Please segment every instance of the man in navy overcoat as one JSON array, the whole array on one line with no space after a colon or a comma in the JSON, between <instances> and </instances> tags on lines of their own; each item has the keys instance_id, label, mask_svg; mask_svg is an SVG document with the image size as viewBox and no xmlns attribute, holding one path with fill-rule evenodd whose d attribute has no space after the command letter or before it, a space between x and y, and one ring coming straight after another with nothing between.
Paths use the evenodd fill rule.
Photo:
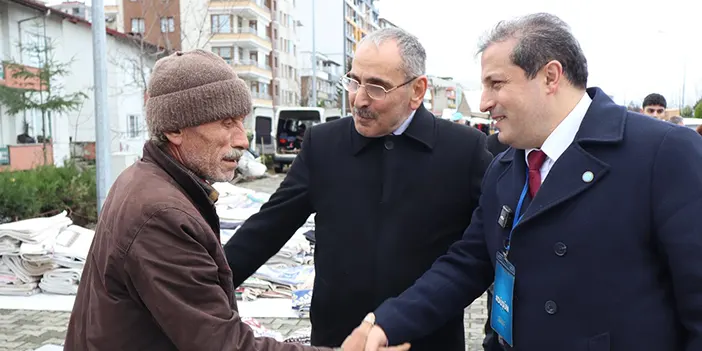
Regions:
<instances>
[{"instance_id":1,"label":"man in navy overcoat","mask_svg":"<svg viewBox=\"0 0 702 351\"><path fill-rule=\"evenodd\" d=\"M489 111L498 124L500 141L513 147L493 160L483 180L483 195L465 234L412 286L398 297L389 299L375 310L375 321L364 322L350 337L366 338L366 351L386 343L395 344L411 341L433 331L483 293L494 280L495 284L492 324L500 336L500 347L509 350L567 351L648 350L702 350L702 138L692 130L627 111L598 88L587 88L587 64L581 49L566 24L553 15L537 14L499 24L480 50L484 88L480 109Z\"/></svg>"}]
</instances>

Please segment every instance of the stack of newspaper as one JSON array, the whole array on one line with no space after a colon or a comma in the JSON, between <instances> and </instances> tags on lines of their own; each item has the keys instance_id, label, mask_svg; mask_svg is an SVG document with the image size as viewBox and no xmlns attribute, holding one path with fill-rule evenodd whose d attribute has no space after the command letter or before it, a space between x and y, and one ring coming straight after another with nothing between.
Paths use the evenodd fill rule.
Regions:
<instances>
[{"instance_id":1,"label":"stack of newspaper","mask_svg":"<svg viewBox=\"0 0 702 351\"><path fill-rule=\"evenodd\" d=\"M52 256L55 239L62 230L73 223L65 211L55 216L36 218L7 223L0 225L0 295L18 295L25 296L39 293L39 282L45 273L54 269L56 265L53 261Z\"/></svg>"}]
</instances>

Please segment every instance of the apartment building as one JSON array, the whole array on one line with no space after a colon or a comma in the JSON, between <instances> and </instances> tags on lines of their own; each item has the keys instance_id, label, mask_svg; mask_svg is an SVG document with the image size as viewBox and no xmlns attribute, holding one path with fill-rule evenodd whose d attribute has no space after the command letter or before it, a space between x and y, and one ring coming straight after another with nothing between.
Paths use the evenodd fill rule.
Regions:
<instances>
[{"instance_id":1,"label":"apartment building","mask_svg":"<svg viewBox=\"0 0 702 351\"><path fill-rule=\"evenodd\" d=\"M51 6L51 8L59 10L65 13L85 20L91 22L91 7L82 2L76 1L65 1L59 4Z\"/></svg>"},{"instance_id":2,"label":"apartment building","mask_svg":"<svg viewBox=\"0 0 702 351\"><path fill-rule=\"evenodd\" d=\"M120 23L123 23L123 18L120 14L118 5L105 5L104 8L104 12L106 24L106 28L108 28L117 31L124 32L119 30Z\"/></svg>"},{"instance_id":3,"label":"apartment building","mask_svg":"<svg viewBox=\"0 0 702 351\"><path fill-rule=\"evenodd\" d=\"M249 84L255 106L299 106L300 98L299 53L298 30L300 24L295 15L296 0L120 0L118 4L123 23L116 26L128 32L141 33L146 41L174 50L206 49L216 53L232 65L239 76Z\"/></svg>"},{"instance_id":4,"label":"apartment building","mask_svg":"<svg viewBox=\"0 0 702 351\"><path fill-rule=\"evenodd\" d=\"M443 111L448 109L453 110L457 109L457 96L458 84L451 77L442 77L428 76L429 83L427 92L431 94L430 104L426 105L427 99L427 95L425 95L425 107L436 115L442 115Z\"/></svg>"},{"instance_id":5,"label":"apartment building","mask_svg":"<svg viewBox=\"0 0 702 351\"><path fill-rule=\"evenodd\" d=\"M340 69L344 72L348 71L351 59L358 43L365 35L380 28L379 19L379 12L373 0L315 0L316 23L315 30L316 51L343 65ZM297 13L303 25L300 29L300 51L312 52L312 0L298 0Z\"/></svg>"},{"instance_id":6,"label":"apartment building","mask_svg":"<svg viewBox=\"0 0 702 351\"><path fill-rule=\"evenodd\" d=\"M272 56L273 52L272 34L272 9L271 1L254 0L244 1L230 1L214 0L209 2L206 15L209 20L207 31L211 34L204 40L198 38L201 43L200 48L208 49L222 57L227 62L232 64L239 77L245 80L250 87L255 106L272 106L273 102L271 85L273 80ZM187 49L199 48L189 43ZM187 32L196 32L198 28L190 28Z\"/></svg>"},{"instance_id":7,"label":"apartment building","mask_svg":"<svg viewBox=\"0 0 702 351\"><path fill-rule=\"evenodd\" d=\"M147 42L169 50L181 50L180 0L118 0L118 12L122 14L122 22L117 24L117 30L123 32L140 36L143 40Z\"/></svg>"},{"instance_id":8,"label":"apartment building","mask_svg":"<svg viewBox=\"0 0 702 351\"><path fill-rule=\"evenodd\" d=\"M301 92L299 68L299 53L298 48L299 44L298 33L298 28L302 25L295 15L295 9L297 0L277 0L275 14L273 17L273 57L274 79L273 85L274 93L274 103L278 106L299 106Z\"/></svg>"},{"instance_id":9,"label":"apartment building","mask_svg":"<svg viewBox=\"0 0 702 351\"><path fill-rule=\"evenodd\" d=\"M381 29L384 28L400 28L386 18L382 17L379 20L379 26Z\"/></svg>"},{"instance_id":10,"label":"apartment building","mask_svg":"<svg viewBox=\"0 0 702 351\"><path fill-rule=\"evenodd\" d=\"M339 80L342 74L341 68L341 64L335 61L331 60L325 55L317 53L316 58L316 83L315 81L316 91L316 107L333 108L340 108ZM313 56L311 52L302 52L300 56L301 86L301 95L302 93L301 104L304 106L314 107L312 100L313 84L312 79L315 75L312 68Z\"/></svg>"}]
</instances>

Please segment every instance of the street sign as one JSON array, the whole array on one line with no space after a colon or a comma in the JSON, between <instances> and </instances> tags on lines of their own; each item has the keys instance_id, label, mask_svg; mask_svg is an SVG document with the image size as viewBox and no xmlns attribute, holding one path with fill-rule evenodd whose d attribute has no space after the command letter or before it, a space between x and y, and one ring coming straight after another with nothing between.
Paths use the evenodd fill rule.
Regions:
<instances>
[{"instance_id":1,"label":"street sign","mask_svg":"<svg viewBox=\"0 0 702 351\"><path fill-rule=\"evenodd\" d=\"M8 165L10 164L10 160L9 147L0 147L0 165Z\"/></svg>"}]
</instances>

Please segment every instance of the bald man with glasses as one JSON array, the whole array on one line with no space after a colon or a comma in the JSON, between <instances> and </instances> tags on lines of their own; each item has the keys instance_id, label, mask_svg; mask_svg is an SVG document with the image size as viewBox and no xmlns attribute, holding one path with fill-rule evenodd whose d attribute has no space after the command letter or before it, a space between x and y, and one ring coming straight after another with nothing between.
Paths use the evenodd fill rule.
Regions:
<instances>
[{"instance_id":1,"label":"bald man with glasses","mask_svg":"<svg viewBox=\"0 0 702 351\"><path fill-rule=\"evenodd\" d=\"M381 29L366 36L356 50L351 69L340 81L348 92L353 118L344 118L310 127L305 134L301 150L280 187L258 213L250 218L224 247L236 285L240 284L280 249L311 214L316 214L315 283L311 309L312 345L338 347L366 315L388 298L396 296L412 285L451 244L460 239L478 202L483 174L492 158L486 147L486 135L477 130L436 118L422 105L427 86L425 71L426 52L415 37L399 29ZM465 349L463 311L457 311L450 321L426 337L412 341L411 350L461 351Z\"/></svg>"}]
</instances>

